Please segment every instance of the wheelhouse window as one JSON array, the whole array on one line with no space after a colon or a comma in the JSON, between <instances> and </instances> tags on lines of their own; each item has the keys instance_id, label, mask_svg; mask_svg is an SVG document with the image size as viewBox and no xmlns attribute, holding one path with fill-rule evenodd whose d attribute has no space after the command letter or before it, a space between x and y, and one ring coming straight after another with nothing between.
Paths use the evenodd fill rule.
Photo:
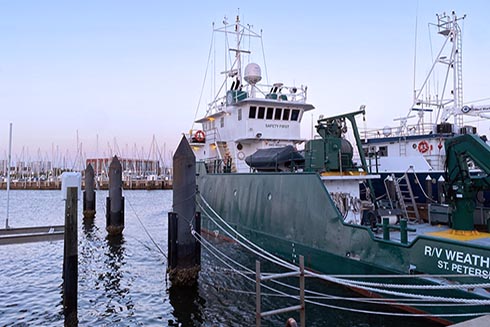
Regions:
<instances>
[{"instance_id":1,"label":"wheelhouse window","mask_svg":"<svg viewBox=\"0 0 490 327\"><path fill-rule=\"evenodd\" d=\"M268 107L267 110L266 115L266 119L268 120L272 120L273 118L274 108Z\"/></svg>"},{"instance_id":2,"label":"wheelhouse window","mask_svg":"<svg viewBox=\"0 0 490 327\"><path fill-rule=\"evenodd\" d=\"M293 109L291 113L291 120L294 121L298 121L299 117L300 110L296 109Z\"/></svg>"},{"instance_id":3,"label":"wheelhouse window","mask_svg":"<svg viewBox=\"0 0 490 327\"><path fill-rule=\"evenodd\" d=\"M253 118L252 119L256 118L256 110L257 110L256 106L251 106L250 109L249 114L249 118Z\"/></svg>"},{"instance_id":4,"label":"wheelhouse window","mask_svg":"<svg viewBox=\"0 0 490 327\"><path fill-rule=\"evenodd\" d=\"M282 112L282 108L276 108L275 111L274 119L277 120L281 120Z\"/></svg>"},{"instance_id":5,"label":"wheelhouse window","mask_svg":"<svg viewBox=\"0 0 490 327\"><path fill-rule=\"evenodd\" d=\"M284 109L283 116L283 120L289 120L290 110L291 109Z\"/></svg>"},{"instance_id":6,"label":"wheelhouse window","mask_svg":"<svg viewBox=\"0 0 490 327\"><path fill-rule=\"evenodd\" d=\"M386 146L380 146L378 151L379 155L379 156L383 157L387 157L388 155L388 147Z\"/></svg>"},{"instance_id":7,"label":"wheelhouse window","mask_svg":"<svg viewBox=\"0 0 490 327\"><path fill-rule=\"evenodd\" d=\"M258 110L258 114L257 118L260 119L264 119L265 113L265 107L259 107Z\"/></svg>"}]
</instances>

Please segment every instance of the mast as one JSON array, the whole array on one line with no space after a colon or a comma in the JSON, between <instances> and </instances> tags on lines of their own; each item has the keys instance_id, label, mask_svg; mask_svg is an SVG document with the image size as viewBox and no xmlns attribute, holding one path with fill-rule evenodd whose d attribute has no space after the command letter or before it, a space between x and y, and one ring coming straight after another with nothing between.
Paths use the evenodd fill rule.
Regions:
<instances>
[{"instance_id":1,"label":"mast","mask_svg":"<svg viewBox=\"0 0 490 327\"><path fill-rule=\"evenodd\" d=\"M236 55L237 67L237 78L241 86L242 82L242 77L241 62L240 43L240 19L238 14L236 17L235 29L237 41Z\"/></svg>"},{"instance_id":2,"label":"mast","mask_svg":"<svg viewBox=\"0 0 490 327\"><path fill-rule=\"evenodd\" d=\"M10 184L10 177L11 161L11 157L12 137L12 123L10 123L9 134L9 146L8 159L7 180L7 193L6 214L6 223L5 228L7 229L11 228L9 226L9 204Z\"/></svg>"},{"instance_id":3,"label":"mast","mask_svg":"<svg viewBox=\"0 0 490 327\"><path fill-rule=\"evenodd\" d=\"M447 64L449 68L453 68L453 88L452 93L453 97L452 101L454 106L448 108L444 108L442 119L442 121L447 121L450 115L454 115L454 124L458 127L463 127L463 116L461 111L463 107L463 91L462 68L462 44L461 29L457 21L465 18L465 16L458 18L453 10L450 16L444 13L440 16L437 14L439 34L446 36L452 42L452 46L450 56L447 60L440 58L440 62Z\"/></svg>"},{"instance_id":4,"label":"mast","mask_svg":"<svg viewBox=\"0 0 490 327\"><path fill-rule=\"evenodd\" d=\"M457 21L464 19L466 15L458 18L454 10L449 16L445 12L441 15L437 15L438 24L430 24L437 28L438 34L442 35L445 39L424 81L419 89L414 91L414 101L407 116L400 119L404 125L402 123L402 128L406 128L406 120L415 116L410 116L413 111L418 111L419 123L423 122L424 111L432 111L431 107L437 110L436 122L447 122L450 117L454 115L454 124L457 130L463 126L463 115L467 113L463 104L462 56L462 42L461 29ZM438 64L446 65L446 74L440 96L437 89L435 97L423 94L429 84L429 80L434 73L435 69ZM453 88L448 90L448 82L451 83L450 77L452 73ZM447 96L448 92L451 95Z\"/></svg>"}]
</instances>

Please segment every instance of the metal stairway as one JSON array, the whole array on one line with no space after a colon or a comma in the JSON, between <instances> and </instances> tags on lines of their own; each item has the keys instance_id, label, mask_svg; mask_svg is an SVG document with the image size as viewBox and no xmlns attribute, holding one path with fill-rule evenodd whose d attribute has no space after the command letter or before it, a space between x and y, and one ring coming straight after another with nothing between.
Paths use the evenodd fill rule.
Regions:
<instances>
[{"instance_id":1,"label":"metal stairway","mask_svg":"<svg viewBox=\"0 0 490 327\"><path fill-rule=\"evenodd\" d=\"M420 217L415 199L410 183L407 173L404 173L401 177L397 178L392 173L392 177L394 182L395 190L400 207L408 220L420 222Z\"/></svg>"},{"instance_id":2,"label":"metal stairway","mask_svg":"<svg viewBox=\"0 0 490 327\"><path fill-rule=\"evenodd\" d=\"M220 159L224 161L223 162L226 166L226 159L229 158L231 159L231 163L230 172L237 172L236 164L235 161L231 155L231 153L228 147L227 142L219 141L216 144L218 151Z\"/></svg>"}]
</instances>

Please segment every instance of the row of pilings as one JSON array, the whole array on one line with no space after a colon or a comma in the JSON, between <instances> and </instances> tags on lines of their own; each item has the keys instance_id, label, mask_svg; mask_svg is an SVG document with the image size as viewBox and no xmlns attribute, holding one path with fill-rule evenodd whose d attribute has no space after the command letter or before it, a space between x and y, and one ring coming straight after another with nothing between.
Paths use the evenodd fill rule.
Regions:
<instances>
[{"instance_id":1,"label":"row of pilings","mask_svg":"<svg viewBox=\"0 0 490 327\"><path fill-rule=\"evenodd\" d=\"M200 268L201 249L199 239L201 230L200 213L196 211L196 162L194 154L187 141L184 137L176 151L173 159L174 173L173 210L168 215L168 253L167 271L173 287L178 289L196 285ZM77 304L78 290L78 247L77 224L77 187L68 187L66 196L63 275L63 307L65 318L65 326L78 326ZM124 228L124 198L122 194L122 165L115 155L109 167L109 195L106 200L106 229L110 237L121 235ZM84 222L91 222L96 217L96 200L94 170L90 163L85 169L85 189L83 193L83 212Z\"/></svg>"},{"instance_id":2,"label":"row of pilings","mask_svg":"<svg viewBox=\"0 0 490 327\"><path fill-rule=\"evenodd\" d=\"M200 213L196 211L196 158L186 139L183 137L173 157L174 176L173 185L173 209L168 215L168 261L167 270L173 286L191 286L196 284L200 267L201 247L195 235L201 235ZM106 229L110 235L120 235L124 228L124 198L122 194L122 167L116 155L109 166L109 195L106 200ZM92 219L95 215L94 171L90 163L85 170L85 187L83 209L84 219ZM191 231L195 232L194 236Z\"/></svg>"},{"instance_id":3,"label":"row of pilings","mask_svg":"<svg viewBox=\"0 0 490 327\"><path fill-rule=\"evenodd\" d=\"M193 230L200 235L200 214L196 210L196 158L187 140L183 137L173 157L174 176L173 199L173 209L168 216L168 250L170 279L179 284L188 284L197 278L197 274L200 269L200 244L189 231ZM115 155L109 167L109 195L106 199L106 229L109 235L120 235L124 228L124 198L122 194L122 165ZM83 213L84 219L94 219L96 212L96 199L94 171L92 165L88 164L85 171L85 190L83 194Z\"/></svg>"},{"instance_id":4,"label":"row of pilings","mask_svg":"<svg viewBox=\"0 0 490 327\"><path fill-rule=\"evenodd\" d=\"M109 168L109 194L106 200L106 229L109 235L120 235L124 228L124 198L122 195L122 166L117 156L114 156ZM95 174L92 165L88 164L85 170L85 190L83 193L83 215L84 219L94 219L96 212Z\"/></svg>"}]
</instances>

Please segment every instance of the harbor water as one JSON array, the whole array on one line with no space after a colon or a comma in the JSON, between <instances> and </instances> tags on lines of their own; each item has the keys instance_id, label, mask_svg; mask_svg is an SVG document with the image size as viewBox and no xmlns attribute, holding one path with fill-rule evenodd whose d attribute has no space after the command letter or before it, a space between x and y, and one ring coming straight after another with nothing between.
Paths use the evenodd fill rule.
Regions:
<instances>
[{"instance_id":1,"label":"harbor water","mask_svg":"<svg viewBox=\"0 0 490 327\"><path fill-rule=\"evenodd\" d=\"M167 190L153 191L125 191L125 227L122 238L108 238L105 228L105 211L106 191L97 191L97 214L92 224L83 221L79 202L79 224L78 229L79 263L78 316L80 326L255 326L255 284L227 266L233 259L251 269L255 269L255 257L239 247L239 245L208 238L212 248L202 250L202 268L197 287L174 289L166 279L166 260L164 255L167 251L167 213L172 207L172 190ZM62 279L63 241L47 242L0 246L0 326L63 326L64 322L62 307ZM306 312L307 326L439 326L434 322L421 318L368 314L360 311L397 312L394 308L336 300L322 303L343 307L349 306L359 311L355 312L308 304ZM62 225L64 221L64 202L59 191L39 191L15 190L10 193L9 223L11 227ZM356 297L355 293L342 287L307 279L306 288L331 295L345 297ZM268 310L299 304L293 299L287 299L263 288L262 309ZM299 320L299 314L294 312L262 319L263 326L284 326L289 315ZM0 208L6 209L6 191L0 191ZM263 263L263 271L278 272L279 268ZM282 291L297 295L299 291L281 286ZM285 280L289 285L298 286L298 279ZM5 223L6 211L0 213L2 228ZM162 251L153 243L145 228ZM248 275L250 279L255 279L255 275ZM280 286L271 284L275 289Z\"/></svg>"}]
</instances>

